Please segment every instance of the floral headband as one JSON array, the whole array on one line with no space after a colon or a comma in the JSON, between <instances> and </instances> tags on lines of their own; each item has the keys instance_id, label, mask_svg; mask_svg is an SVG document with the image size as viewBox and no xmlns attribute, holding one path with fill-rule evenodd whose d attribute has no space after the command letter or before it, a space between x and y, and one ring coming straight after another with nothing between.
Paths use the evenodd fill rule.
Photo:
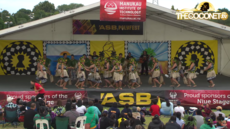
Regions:
<instances>
[{"instance_id":1,"label":"floral headband","mask_svg":"<svg viewBox=\"0 0 230 129\"><path fill-rule=\"evenodd\" d=\"M194 63L195 61L196 60L191 60L193 59L189 60Z\"/></svg>"},{"instance_id":2,"label":"floral headband","mask_svg":"<svg viewBox=\"0 0 230 129\"><path fill-rule=\"evenodd\" d=\"M119 63L121 63L118 59L115 63L121 64Z\"/></svg>"},{"instance_id":3,"label":"floral headband","mask_svg":"<svg viewBox=\"0 0 230 129\"><path fill-rule=\"evenodd\" d=\"M130 63L135 62L135 61L132 57L130 60Z\"/></svg>"},{"instance_id":4,"label":"floral headband","mask_svg":"<svg viewBox=\"0 0 230 129\"><path fill-rule=\"evenodd\" d=\"M213 61L211 60L205 60L208 61L206 62L213 63Z\"/></svg>"},{"instance_id":5,"label":"floral headband","mask_svg":"<svg viewBox=\"0 0 230 129\"><path fill-rule=\"evenodd\" d=\"M158 62L158 59L156 58L153 59L157 62Z\"/></svg>"}]
</instances>

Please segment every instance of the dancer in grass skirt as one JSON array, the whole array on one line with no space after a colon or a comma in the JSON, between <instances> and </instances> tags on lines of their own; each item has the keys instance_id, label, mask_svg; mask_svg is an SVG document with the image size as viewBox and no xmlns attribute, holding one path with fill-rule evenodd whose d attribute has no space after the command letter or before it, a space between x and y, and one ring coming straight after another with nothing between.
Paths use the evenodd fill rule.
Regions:
<instances>
[{"instance_id":1,"label":"dancer in grass skirt","mask_svg":"<svg viewBox=\"0 0 230 129\"><path fill-rule=\"evenodd\" d=\"M151 87L157 87L156 84L157 83L158 83L160 88L162 85L159 81L160 77L160 69L158 64L158 60L152 56L151 59L153 62L152 70L150 71L152 74L152 80L154 84L155 85Z\"/></svg>"},{"instance_id":2,"label":"dancer in grass skirt","mask_svg":"<svg viewBox=\"0 0 230 129\"><path fill-rule=\"evenodd\" d=\"M116 64L110 72L112 72L110 73L114 72L114 77L113 78L116 85L116 90L120 89L121 91L122 89L122 84L123 76L123 72L121 64L121 62L117 60L115 63L116 63Z\"/></svg>"},{"instance_id":3,"label":"dancer in grass skirt","mask_svg":"<svg viewBox=\"0 0 230 129\"><path fill-rule=\"evenodd\" d=\"M41 58L39 59L38 60L38 66L37 77L36 78L43 87L44 85L47 81L47 68L45 66L46 60L42 58Z\"/></svg>"},{"instance_id":4,"label":"dancer in grass skirt","mask_svg":"<svg viewBox=\"0 0 230 129\"><path fill-rule=\"evenodd\" d=\"M173 63L172 67L170 68L171 72L171 76L169 77L171 77L171 81L173 85L170 86L174 86L175 83L177 86L178 87L180 87L180 85L177 80L177 79L180 75L178 70L179 62L176 58L174 58L172 63Z\"/></svg>"},{"instance_id":5,"label":"dancer in grass skirt","mask_svg":"<svg viewBox=\"0 0 230 129\"><path fill-rule=\"evenodd\" d=\"M56 66L56 70L55 77L59 77L60 78L57 82L56 85L58 86L62 85L62 81L63 82L61 78L61 74L62 62L62 58L58 59L58 62Z\"/></svg>"},{"instance_id":6,"label":"dancer in grass skirt","mask_svg":"<svg viewBox=\"0 0 230 129\"><path fill-rule=\"evenodd\" d=\"M94 79L95 85L93 87L97 89L101 89L99 87L101 82L102 84L101 78L99 73L100 71L100 61L96 61L95 64L94 71L93 75L94 73Z\"/></svg>"},{"instance_id":7,"label":"dancer in grass skirt","mask_svg":"<svg viewBox=\"0 0 230 129\"><path fill-rule=\"evenodd\" d=\"M110 71L110 64L108 58L105 58L104 61L104 66L103 75L105 82L105 86L103 87L108 87L109 84L109 87L113 87L109 79L113 78L112 77L112 73Z\"/></svg>"},{"instance_id":8,"label":"dancer in grass skirt","mask_svg":"<svg viewBox=\"0 0 230 129\"><path fill-rule=\"evenodd\" d=\"M188 85L187 86L191 87L191 82L194 86L192 87L196 87L197 86L193 80L194 79L197 77L196 72L195 60L191 60L193 59L189 60L191 61L190 68L189 66L187 77L188 81Z\"/></svg>"},{"instance_id":9,"label":"dancer in grass skirt","mask_svg":"<svg viewBox=\"0 0 230 129\"><path fill-rule=\"evenodd\" d=\"M79 60L78 69L77 78L78 80L76 84L74 85L78 88L84 89L85 77L85 67L84 63L85 65L85 61L84 57L81 57Z\"/></svg>"},{"instance_id":10,"label":"dancer in grass skirt","mask_svg":"<svg viewBox=\"0 0 230 129\"><path fill-rule=\"evenodd\" d=\"M51 63L51 59L47 58L46 54L43 54L43 59L45 59L45 63L46 61L45 66L47 70L47 73L49 76L51 84L54 80L52 73L51 75L50 67Z\"/></svg>"},{"instance_id":11,"label":"dancer in grass skirt","mask_svg":"<svg viewBox=\"0 0 230 129\"><path fill-rule=\"evenodd\" d=\"M67 70L67 59L65 59L63 58L61 62L61 76L62 84L59 86L63 88L64 89L68 89L66 87L67 83L69 80L69 76Z\"/></svg>"},{"instance_id":12,"label":"dancer in grass skirt","mask_svg":"<svg viewBox=\"0 0 230 129\"><path fill-rule=\"evenodd\" d=\"M132 58L128 59L130 60L129 75L129 80L131 83L131 84L130 88L135 89L135 83L137 86L137 88L141 86L137 83L137 80L139 76L136 76L136 69L135 60Z\"/></svg>"},{"instance_id":13,"label":"dancer in grass skirt","mask_svg":"<svg viewBox=\"0 0 230 129\"><path fill-rule=\"evenodd\" d=\"M215 85L213 81L213 79L217 78L216 77L216 74L214 69L214 65L212 60L207 60L206 63L207 61L208 65L206 69L203 71L207 71L207 80L210 84L209 88L210 87L214 87Z\"/></svg>"}]
</instances>

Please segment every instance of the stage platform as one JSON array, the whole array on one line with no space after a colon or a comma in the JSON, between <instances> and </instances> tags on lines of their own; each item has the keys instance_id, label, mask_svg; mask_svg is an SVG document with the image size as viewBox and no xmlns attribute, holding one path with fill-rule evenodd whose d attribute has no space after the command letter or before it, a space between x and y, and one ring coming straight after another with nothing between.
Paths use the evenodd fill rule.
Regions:
<instances>
[{"instance_id":1,"label":"stage platform","mask_svg":"<svg viewBox=\"0 0 230 129\"><path fill-rule=\"evenodd\" d=\"M30 81L30 80L34 80L36 76L26 76L28 75L23 76L10 75L6 76L0 76L0 83L1 91L31 91L30 86L31 88ZM230 78L222 75L217 75L217 77L214 81L215 85L216 84L214 88L210 88L208 83L206 80L206 75L198 75L196 79L194 81L196 82L197 86L196 88L191 87L187 87L187 86L183 84L183 80L180 81L181 85L179 88L175 88L175 90L229 90ZM164 85L160 88L154 88L150 85L148 84L148 80L149 76L145 75L141 76L142 83L141 87L133 90L134 89L123 88L123 91L143 91L150 90L148 91L161 90L172 90L172 87L170 87L171 83L169 78L164 78L166 84ZM116 89L110 88L103 88L104 84L102 83L101 85L102 89L91 89L86 87L84 90L80 89L78 89L73 85L67 85L68 90L63 90L63 89L55 85L55 83L51 83L48 81L45 85L44 87L46 91L95 91L100 91L104 92L109 91L113 91ZM59 79L55 78L54 82L55 82Z\"/></svg>"}]
</instances>

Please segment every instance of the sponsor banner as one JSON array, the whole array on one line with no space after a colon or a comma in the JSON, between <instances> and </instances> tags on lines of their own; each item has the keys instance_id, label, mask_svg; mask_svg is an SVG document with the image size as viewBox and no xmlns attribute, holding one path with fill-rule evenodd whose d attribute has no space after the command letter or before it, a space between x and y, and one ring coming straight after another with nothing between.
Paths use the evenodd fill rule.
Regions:
<instances>
[{"instance_id":1,"label":"sponsor banner","mask_svg":"<svg viewBox=\"0 0 230 129\"><path fill-rule=\"evenodd\" d=\"M103 21L137 21L142 22L146 21L146 0L109 0L100 0L100 20Z\"/></svg>"},{"instance_id":2,"label":"sponsor banner","mask_svg":"<svg viewBox=\"0 0 230 129\"><path fill-rule=\"evenodd\" d=\"M35 75L35 74L37 67L37 59L43 56L43 42L41 41L26 41L8 40L0 40L0 75Z\"/></svg>"},{"instance_id":3,"label":"sponsor banner","mask_svg":"<svg viewBox=\"0 0 230 129\"><path fill-rule=\"evenodd\" d=\"M188 68L191 64L191 59L195 61L196 68L196 72L200 74L205 74L208 72L204 72L204 70L207 66L206 60L212 60L214 63L214 69L217 74L218 72L218 41L216 40L202 40L198 41L172 41L171 44L171 56L172 58L177 57L183 62L183 66L185 66L187 70Z\"/></svg>"},{"instance_id":4,"label":"sponsor banner","mask_svg":"<svg viewBox=\"0 0 230 129\"><path fill-rule=\"evenodd\" d=\"M87 99L87 92L85 91L46 91L45 96L46 100L51 106L55 106L57 102L59 99L63 101L63 104L64 106L67 100L67 99L76 98L76 100L82 99L86 101ZM28 102L30 101L32 96L36 96L36 93L33 91L13 91L9 92L0 92L0 105L4 106L5 104L6 106L7 102L6 100L9 96L14 98L13 102L16 103L16 99L19 98L23 99L24 101Z\"/></svg>"},{"instance_id":5,"label":"sponsor banner","mask_svg":"<svg viewBox=\"0 0 230 129\"><path fill-rule=\"evenodd\" d=\"M110 57L112 52L114 52L112 51L116 52L117 57L121 52L124 57L125 46L124 48L124 41L90 41L90 54L93 55L94 50L98 56L99 54L99 53L103 51L105 56L106 57Z\"/></svg>"},{"instance_id":6,"label":"sponsor banner","mask_svg":"<svg viewBox=\"0 0 230 129\"><path fill-rule=\"evenodd\" d=\"M106 106L110 106L115 102L116 102L120 105L118 106L123 106L128 103L130 105L145 106L149 106L152 104L152 100L155 99L157 99L157 96L159 96L162 98L164 98L165 94L165 91L150 91L152 92L146 91L141 92L131 91L108 91L104 92L98 91L87 91L87 92L89 99L89 100L93 100L96 98L101 101L101 104Z\"/></svg>"},{"instance_id":7,"label":"sponsor banner","mask_svg":"<svg viewBox=\"0 0 230 129\"><path fill-rule=\"evenodd\" d=\"M114 22L95 20L73 20L73 34L78 34L95 35L132 35L143 35L143 22Z\"/></svg>"}]
</instances>

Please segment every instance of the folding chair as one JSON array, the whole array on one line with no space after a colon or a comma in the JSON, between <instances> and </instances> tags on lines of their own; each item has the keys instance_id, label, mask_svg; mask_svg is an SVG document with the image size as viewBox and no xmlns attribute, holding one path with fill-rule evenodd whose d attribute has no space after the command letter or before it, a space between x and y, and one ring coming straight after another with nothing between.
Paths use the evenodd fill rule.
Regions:
<instances>
[{"instance_id":1,"label":"folding chair","mask_svg":"<svg viewBox=\"0 0 230 129\"><path fill-rule=\"evenodd\" d=\"M35 121L36 125L36 129L39 124L39 128L41 129L45 129L44 126L45 123L47 125L47 129L51 129L49 128L49 124L48 120L43 119L39 119Z\"/></svg>"},{"instance_id":2,"label":"folding chair","mask_svg":"<svg viewBox=\"0 0 230 129\"><path fill-rule=\"evenodd\" d=\"M84 125L86 120L86 116L81 116L76 119L74 127L71 127L71 129L81 129L85 129L85 126ZM77 125L79 121L80 123L80 127L78 128Z\"/></svg>"}]
</instances>

